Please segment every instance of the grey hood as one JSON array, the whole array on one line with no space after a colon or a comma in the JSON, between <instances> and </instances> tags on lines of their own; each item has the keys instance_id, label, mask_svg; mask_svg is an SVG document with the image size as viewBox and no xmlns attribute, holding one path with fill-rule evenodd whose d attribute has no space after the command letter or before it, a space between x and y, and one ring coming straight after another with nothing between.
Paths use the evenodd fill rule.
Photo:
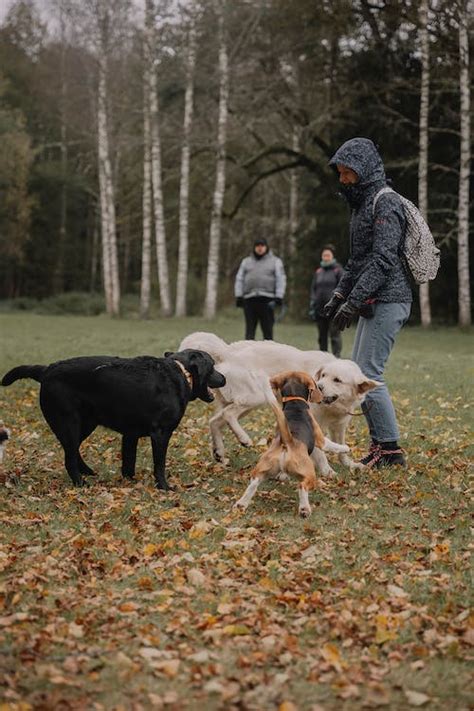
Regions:
<instances>
[{"instance_id":1,"label":"grey hood","mask_svg":"<svg viewBox=\"0 0 474 711\"><path fill-rule=\"evenodd\" d=\"M360 137L356 137L347 141L340 146L329 162L329 165L334 166L337 164L343 165L353 170L359 177L359 185L364 186L379 181L385 181L385 172L382 160L373 142L369 139Z\"/></svg>"}]
</instances>

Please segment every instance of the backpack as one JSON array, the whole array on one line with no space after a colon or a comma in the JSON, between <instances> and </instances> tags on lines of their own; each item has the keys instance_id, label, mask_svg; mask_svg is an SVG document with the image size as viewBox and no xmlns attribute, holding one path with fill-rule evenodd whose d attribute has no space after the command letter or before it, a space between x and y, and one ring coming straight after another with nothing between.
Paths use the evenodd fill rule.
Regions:
<instances>
[{"instance_id":1,"label":"backpack","mask_svg":"<svg viewBox=\"0 0 474 711\"><path fill-rule=\"evenodd\" d=\"M382 194L392 192L398 195L402 203L407 221L405 237L402 253L410 273L417 284L422 284L435 279L440 265L440 251L436 246L433 236L419 209L412 202L389 187L383 187L375 196L373 202L373 213L375 213L376 202Z\"/></svg>"}]
</instances>

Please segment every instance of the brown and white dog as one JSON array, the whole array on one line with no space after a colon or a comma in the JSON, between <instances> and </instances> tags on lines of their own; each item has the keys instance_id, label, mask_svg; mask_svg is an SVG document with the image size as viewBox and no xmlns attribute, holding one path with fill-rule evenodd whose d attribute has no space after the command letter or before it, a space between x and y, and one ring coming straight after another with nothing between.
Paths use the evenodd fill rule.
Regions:
<instances>
[{"instance_id":1,"label":"brown and white dog","mask_svg":"<svg viewBox=\"0 0 474 711\"><path fill-rule=\"evenodd\" d=\"M310 402L321 402L323 397L314 380L306 372L288 371L271 378L270 383L273 393L282 400L283 410L275 399L268 399L276 416L278 427L278 431L269 448L260 458L257 464L252 470L250 483L242 497L236 502L235 507L243 510L247 508L261 482L269 477L285 474L298 480L299 498L299 514L303 517L309 516L311 512L308 494L316 485L315 470L311 455L315 447L323 449L325 442L324 436L310 409Z\"/></svg>"}]
</instances>

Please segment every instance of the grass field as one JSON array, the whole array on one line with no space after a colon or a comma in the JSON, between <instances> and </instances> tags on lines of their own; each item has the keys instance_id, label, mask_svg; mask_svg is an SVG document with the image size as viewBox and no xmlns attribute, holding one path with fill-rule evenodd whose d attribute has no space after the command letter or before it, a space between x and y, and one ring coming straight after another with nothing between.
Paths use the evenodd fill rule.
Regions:
<instances>
[{"instance_id":1,"label":"grass field","mask_svg":"<svg viewBox=\"0 0 474 711\"><path fill-rule=\"evenodd\" d=\"M339 478L325 481L312 495L313 513L309 520L298 519L296 490L289 483L262 486L245 516L230 511L246 485L249 470L263 448L242 449L228 436L231 465L226 470L210 461L207 434L208 405L192 402L169 449L168 474L177 491L168 495L153 489L149 444L140 445L136 483L121 481L119 436L98 429L83 446L84 459L99 473L89 488L73 490L63 468L61 450L40 416L37 383L22 381L1 392L0 416L13 431L1 474L0 602L0 710L57 709L198 709L350 711L368 708L468 710L474 701L471 679L474 618L470 617L469 440L472 435L472 335L453 330L404 329L386 373L396 404L410 465L408 471L351 475L335 463ZM103 317L58 317L0 314L0 372L22 363L45 363L79 354L160 355L192 330L212 330L229 340L242 337L242 324L237 315L209 323L197 318L174 321L111 321ZM276 339L307 348L315 346L313 326L287 324L278 327ZM263 410L247 418L246 425L256 442L273 431L272 415ZM354 418L349 440L357 456L367 443L363 418ZM345 337L344 355L349 355L351 335Z\"/></svg>"}]
</instances>

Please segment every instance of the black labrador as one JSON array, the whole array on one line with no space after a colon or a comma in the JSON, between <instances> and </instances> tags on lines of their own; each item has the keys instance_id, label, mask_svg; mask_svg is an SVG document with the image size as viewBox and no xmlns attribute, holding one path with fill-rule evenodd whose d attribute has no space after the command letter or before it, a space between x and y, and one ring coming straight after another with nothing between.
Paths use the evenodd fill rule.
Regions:
<instances>
[{"instance_id":1,"label":"black labrador","mask_svg":"<svg viewBox=\"0 0 474 711\"><path fill-rule=\"evenodd\" d=\"M90 475L94 473L82 458L79 449L81 443L99 424L122 434L122 475L128 479L134 478L138 438L147 436L151 437L156 485L160 489L169 489L165 474L166 454L170 438L183 416L189 401L197 399L212 402L214 397L210 389L225 386L225 377L214 368L214 361L210 355L202 351L188 349L177 353L167 352L164 358L145 356L126 358L107 356L78 357L46 365L23 365L10 370L2 379L2 385L7 386L21 378L31 378L41 383L40 403L45 419L63 447L67 472L76 487L83 484L82 475Z\"/></svg>"}]
</instances>

